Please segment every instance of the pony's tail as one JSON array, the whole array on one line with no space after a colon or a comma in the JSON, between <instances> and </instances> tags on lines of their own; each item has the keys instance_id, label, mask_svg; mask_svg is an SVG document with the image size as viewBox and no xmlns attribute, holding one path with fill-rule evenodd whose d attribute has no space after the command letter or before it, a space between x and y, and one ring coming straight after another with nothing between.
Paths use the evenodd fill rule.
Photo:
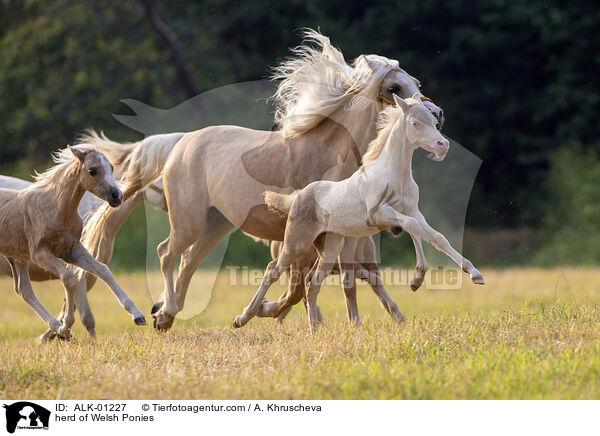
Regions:
<instances>
[{"instance_id":1,"label":"pony's tail","mask_svg":"<svg viewBox=\"0 0 600 436\"><path fill-rule=\"evenodd\" d=\"M98 151L102 152L115 167L117 176L124 188L124 201L134 195L137 191L145 189L160 177L170 154L175 145L185 133L179 133L163 134L150 136L141 141L122 144L107 139L103 134L99 135L92 131L88 131L85 135L81 137L80 142L94 146Z\"/></svg>"},{"instance_id":2,"label":"pony's tail","mask_svg":"<svg viewBox=\"0 0 600 436\"><path fill-rule=\"evenodd\" d=\"M264 195L265 201L269 209L276 213L284 218L288 216L290 210L293 202L298 195L297 191L290 194L282 194L270 191L266 191Z\"/></svg>"}]
</instances>

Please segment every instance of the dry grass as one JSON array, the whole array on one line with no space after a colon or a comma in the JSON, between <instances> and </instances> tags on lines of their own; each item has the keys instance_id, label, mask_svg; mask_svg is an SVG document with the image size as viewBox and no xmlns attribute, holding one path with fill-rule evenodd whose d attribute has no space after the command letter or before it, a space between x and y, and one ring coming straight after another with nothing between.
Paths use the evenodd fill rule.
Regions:
<instances>
[{"instance_id":1,"label":"dry grass","mask_svg":"<svg viewBox=\"0 0 600 436\"><path fill-rule=\"evenodd\" d=\"M65 398L164 399L187 398L338 399L349 398L360 399L600 398L600 369L599 314L596 304L600 299L600 270L592 269L514 270L484 271L487 285L482 288L467 284L459 291L420 291L414 294L404 287L390 287L390 292L409 319L404 326L394 325L366 286L359 287L359 305L364 322L362 329L346 326L344 304L340 288L329 286L322 291L320 304L328 324L314 337L309 335L303 308L297 307L283 326L275 326L271 320L255 319L243 330L234 330L228 326L254 293L253 286L228 286L228 273L221 274L207 310L189 322L178 321L174 330L166 334L155 333L150 327L136 328L104 286L98 285L90 295L98 324L98 340L89 340L78 323L74 342L38 345L34 338L44 330L41 321L12 291L10 279L0 279L5 295L0 312L0 398ZM148 311L150 304L143 274L123 275L117 278L142 309ZM63 297L58 283L47 283L34 286L47 308L57 311ZM270 299L279 296L280 288L270 291Z\"/></svg>"}]
</instances>

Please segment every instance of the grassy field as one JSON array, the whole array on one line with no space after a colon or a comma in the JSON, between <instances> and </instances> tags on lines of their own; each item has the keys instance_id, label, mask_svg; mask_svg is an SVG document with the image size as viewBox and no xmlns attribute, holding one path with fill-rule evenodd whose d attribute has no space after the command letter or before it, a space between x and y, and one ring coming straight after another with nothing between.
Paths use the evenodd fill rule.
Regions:
<instances>
[{"instance_id":1,"label":"grassy field","mask_svg":"<svg viewBox=\"0 0 600 436\"><path fill-rule=\"evenodd\" d=\"M252 286L230 286L227 272L220 275L208 309L190 321L178 321L173 331L159 335L150 327L136 328L105 286L98 284L89 296L98 324L96 341L89 339L77 322L74 342L39 345L34 338L45 330L41 322L12 290L12 282L5 277L0 280L4 295L0 309L0 398L125 399L190 399L197 398L230 399L252 398L273 399L600 399L600 315L597 304L600 300L600 269L563 269L545 270L529 269L483 270L487 285L480 288L467 282L459 291L421 291L413 293L405 287L388 287L408 319L404 325L396 326L381 308L367 286L359 286L359 306L364 324L360 329L347 326L341 288L330 286L323 289L319 302L327 323L314 337L309 334L303 307L297 306L283 326L276 326L272 320L256 319L241 331L229 328L233 317L241 311L255 290ZM140 308L148 313L150 305L144 274L119 275L118 279ZM55 283L33 284L46 307L56 313L62 301L62 289ZM278 285L267 296L275 299L283 288Z\"/></svg>"}]
</instances>

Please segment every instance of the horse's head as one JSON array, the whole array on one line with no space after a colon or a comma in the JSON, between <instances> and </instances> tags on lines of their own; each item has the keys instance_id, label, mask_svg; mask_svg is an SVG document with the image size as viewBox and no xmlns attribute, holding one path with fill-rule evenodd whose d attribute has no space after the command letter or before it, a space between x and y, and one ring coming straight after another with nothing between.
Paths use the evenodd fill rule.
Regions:
<instances>
[{"instance_id":1,"label":"horse's head","mask_svg":"<svg viewBox=\"0 0 600 436\"><path fill-rule=\"evenodd\" d=\"M446 155L449 149L449 141L443 137L436 128L436 120L429 110L425 106L416 93L412 98L402 99L394 94L393 99L395 103L404 113L405 129L408 142L414 147L420 147L434 154L437 159L442 160Z\"/></svg>"},{"instance_id":2,"label":"horse's head","mask_svg":"<svg viewBox=\"0 0 600 436\"><path fill-rule=\"evenodd\" d=\"M120 205L123 199L123 194L113 178L113 166L102 153L94 150L87 150L84 148L69 146L69 149L82 165L82 169L80 172L80 182L85 189L103 200L107 201L111 207L116 207Z\"/></svg>"},{"instance_id":3,"label":"horse's head","mask_svg":"<svg viewBox=\"0 0 600 436\"><path fill-rule=\"evenodd\" d=\"M416 96L415 98L420 99L425 107L433 114L437 121L437 128L440 130L445 120L443 110L439 107L430 99L422 94L419 88L421 85L418 80L400 68L393 68L385 75L381 83L378 98L381 103L394 104L393 96L394 94L404 99Z\"/></svg>"}]
</instances>

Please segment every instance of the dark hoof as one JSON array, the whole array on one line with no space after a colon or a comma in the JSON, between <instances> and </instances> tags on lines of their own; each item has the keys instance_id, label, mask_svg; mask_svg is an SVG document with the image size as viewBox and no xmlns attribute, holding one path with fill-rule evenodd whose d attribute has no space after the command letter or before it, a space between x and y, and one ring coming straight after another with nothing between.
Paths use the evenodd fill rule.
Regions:
<instances>
[{"instance_id":1,"label":"dark hoof","mask_svg":"<svg viewBox=\"0 0 600 436\"><path fill-rule=\"evenodd\" d=\"M480 275L478 276L476 276L472 277L472 281L474 284L483 285L485 284L483 277Z\"/></svg>"},{"instance_id":2,"label":"dark hoof","mask_svg":"<svg viewBox=\"0 0 600 436\"><path fill-rule=\"evenodd\" d=\"M422 280L418 281L417 281L413 279L410 284L410 287L413 292L416 292L421 287L423 282Z\"/></svg>"},{"instance_id":3,"label":"dark hoof","mask_svg":"<svg viewBox=\"0 0 600 436\"><path fill-rule=\"evenodd\" d=\"M144 316L140 316L142 317L134 318L134 321L135 325L140 326L146 326L147 324L146 320Z\"/></svg>"},{"instance_id":4,"label":"dark hoof","mask_svg":"<svg viewBox=\"0 0 600 436\"><path fill-rule=\"evenodd\" d=\"M59 332L56 336L57 339L61 341L70 342L72 341L72 336L70 332L69 330L69 332L61 334Z\"/></svg>"},{"instance_id":5,"label":"dark hoof","mask_svg":"<svg viewBox=\"0 0 600 436\"><path fill-rule=\"evenodd\" d=\"M400 312L396 313L393 316L394 321L398 323L398 324L402 324L406 322L406 317Z\"/></svg>"},{"instance_id":6,"label":"dark hoof","mask_svg":"<svg viewBox=\"0 0 600 436\"><path fill-rule=\"evenodd\" d=\"M39 337L38 339L40 343L47 343L51 341L56 338L57 335L55 331L48 329L45 333L40 336Z\"/></svg>"},{"instance_id":7,"label":"dark hoof","mask_svg":"<svg viewBox=\"0 0 600 436\"><path fill-rule=\"evenodd\" d=\"M402 234L403 233L403 229L400 227L391 227L390 229L390 233L394 236L396 237Z\"/></svg>"},{"instance_id":8,"label":"dark hoof","mask_svg":"<svg viewBox=\"0 0 600 436\"><path fill-rule=\"evenodd\" d=\"M161 331L168 331L172 326L174 322L175 318L162 310L152 315L153 317L153 325L156 330Z\"/></svg>"},{"instance_id":9,"label":"dark hoof","mask_svg":"<svg viewBox=\"0 0 600 436\"><path fill-rule=\"evenodd\" d=\"M159 300L152 306L151 313L153 315L157 313L162 307L163 305L163 301L161 300Z\"/></svg>"},{"instance_id":10,"label":"dark hoof","mask_svg":"<svg viewBox=\"0 0 600 436\"><path fill-rule=\"evenodd\" d=\"M243 325L241 320L241 316L236 316L232 324L233 326L233 328L241 328Z\"/></svg>"}]
</instances>

